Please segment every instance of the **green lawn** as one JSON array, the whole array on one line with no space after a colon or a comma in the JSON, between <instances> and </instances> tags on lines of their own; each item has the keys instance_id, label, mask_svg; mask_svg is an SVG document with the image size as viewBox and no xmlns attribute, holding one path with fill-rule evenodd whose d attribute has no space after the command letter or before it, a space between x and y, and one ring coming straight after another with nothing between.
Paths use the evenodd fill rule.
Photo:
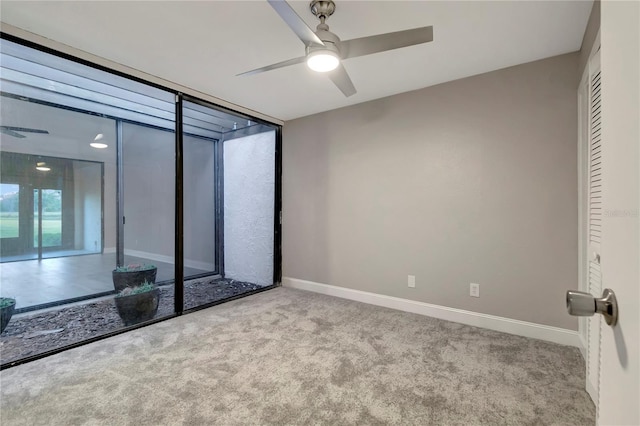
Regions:
<instances>
[{"instance_id":1,"label":"green lawn","mask_svg":"<svg viewBox=\"0 0 640 426\"><path fill-rule=\"evenodd\" d=\"M43 216L42 226L43 242L44 247L56 246L61 244L61 213L45 213ZM0 238L14 238L18 237L19 218L17 213L0 213ZM38 245L37 236L37 232L38 220L36 216L34 220L34 247Z\"/></svg>"},{"instance_id":2,"label":"green lawn","mask_svg":"<svg viewBox=\"0 0 640 426\"><path fill-rule=\"evenodd\" d=\"M9 238L18 237L18 218L17 213L0 213L0 238Z\"/></svg>"}]
</instances>

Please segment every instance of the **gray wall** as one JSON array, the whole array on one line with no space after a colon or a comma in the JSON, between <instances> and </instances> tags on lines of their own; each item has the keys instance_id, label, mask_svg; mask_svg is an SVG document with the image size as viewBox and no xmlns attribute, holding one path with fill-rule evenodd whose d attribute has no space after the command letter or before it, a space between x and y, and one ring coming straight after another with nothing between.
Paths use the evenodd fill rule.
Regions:
<instances>
[{"instance_id":1,"label":"gray wall","mask_svg":"<svg viewBox=\"0 0 640 426\"><path fill-rule=\"evenodd\" d=\"M196 138L185 135L183 143L183 157L184 171L183 175L184 219L184 261L186 266L206 271L215 271L215 173L214 141Z\"/></svg>"},{"instance_id":2,"label":"gray wall","mask_svg":"<svg viewBox=\"0 0 640 426\"><path fill-rule=\"evenodd\" d=\"M124 212L126 220L124 228L124 242L125 254L138 255L137 251L145 254L141 257L148 257L153 260L172 262L174 257L175 201L175 137L174 133L123 122L122 138L123 150Z\"/></svg>"},{"instance_id":3,"label":"gray wall","mask_svg":"<svg viewBox=\"0 0 640 426\"><path fill-rule=\"evenodd\" d=\"M74 248L100 253L102 246L102 174L101 176L102 168L99 163L91 163L74 161L74 206L75 243Z\"/></svg>"},{"instance_id":4,"label":"gray wall","mask_svg":"<svg viewBox=\"0 0 640 426\"><path fill-rule=\"evenodd\" d=\"M570 329L577 329L577 321L565 313L564 296L566 289L577 288L577 98L575 80L579 54L574 53L525 64L424 89L285 122L283 140L283 276L296 278ZM480 283L481 298L469 297L469 282ZM416 288L407 288L407 274L416 275Z\"/></svg>"},{"instance_id":5,"label":"gray wall","mask_svg":"<svg viewBox=\"0 0 640 426\"><path fill-rule=\"evenodd\" d=\"M275 132L273 131L230 140L224 142L224 249L225 277L245 281L261 285L273 285L274 209L275 165Z\"/></svg>"}]
</instances>

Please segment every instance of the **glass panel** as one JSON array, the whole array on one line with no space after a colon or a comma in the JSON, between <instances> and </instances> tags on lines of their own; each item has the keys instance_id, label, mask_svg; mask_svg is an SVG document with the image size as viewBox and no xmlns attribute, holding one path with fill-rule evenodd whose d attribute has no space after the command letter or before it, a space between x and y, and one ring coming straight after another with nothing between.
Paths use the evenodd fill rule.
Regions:
<instances>
[{"instance_id":1,"label":"glass panel","mask_svg":"<svg viewBox=\"0 0 640 426\"><path fill-rule=\"evenodd\" d=\"M2 183L0 186L0 238L15 238L19 237L19 195L20 197L19 185Z\"/></svg>"},{"instance_id":2,"label":"glass panel","mask_svg":"<svg viewBox=\"0 0 640 426\"><path fill-rule=\"evenodd\" d=\"M14 211L3 213L3 219L11 228L15 238L3 241L0 251L0 262L8 262L33 259L38 259L40 254L45 258L81 255L101 252L103 243L102 234L103 164L96 161L74 160L34 154L0 151L0 178L7 180L16 180L20 183L11 187L34 188L16 192L14 188L7 194L5 208ZM39 251L40 226L42 229L42 252ZM39 210L40 196L42 200L42 216ZM32 109L35 104L27 104L28 109ZM2 147L11 146L9 141ZM33 143L32 147L37 147L37 143Z\"/></svg>"},{"instance_id":3,"label":"glass panel","mask_svg":"<svg viewBox=\"0 0 640 426\"><path fill-rule=\"evenodd\" d=\"M273 259L275 172L275 132L272 128L232 114L185 100L183 104L184 201L185 309L225 299L256 290L273 283ZM224 229L216 230L216 215L220 221L224 217ZM224 198L224 208L216 210L217 202ZM215 180L223 170L224 178L219 183ZM218 262L223 254L225 262Z\"/></svg>"},{"instance_id":4,"label":"glass panel","mask_svg":"<svg viewBox=\"0 0 640 426\"><path fill-rule=\"evenodd\" d=\"M216 149L225 126L233 127L233 121L213 116L214 110L185 100L183 104L183 166L184 170L183 185L184 241L184 275L185 279L184 302L185 310L221 299L220 277L217 265L216 245L216 184L217 162Z\"/></svg>"},{"instance_id":5,"label":"glass panel","mask_svg":"<svg viewBox=\"0 0 640 426\"><path fill-rule=\"evenodd\" d=\"M216 273L215 215L215 146L217 140L196 137L185 135L183 153L185 171L183 181L184 213L184 275L186 279L205 274L211 274Z\"/></svg>"},{"instance_id":6,"label":"glass panel","mask_svg":"<svg viewBox=\"0 0 640 426\"><path fill-rule=\"evenodd\" d=\"M157 267L157 275L156 279L158 283L170 283L172 292L175 273L174 267L175 235L175 132L131 123L122 123L124 194L124 264L152 264Z\"/></svg>"},{"instance_id":7,"label":"glass panel","mask_svg":"<svg viewBox=\"0 0 640 426\"><path fill-rule=\"evenodd\" d=\"M175 184L174 161L175 102L173 94L4 40L0 40L0 70L2 77L0 112L0 213L2 238L0 248L1 296L15 299L15 313L0 336L0 360L2 364L120 329L125 326L170 314L174 311L173 288L174 190ZM133 297L116 297L116 280L112 276L119 254L131 261L158 262L158 276L163 282L159 287L149 286L152 308L145 316L131 317L143 305ZM119 146L127 162L123 171L125 193L120 194L128 215L125 233L129 253L118 253L119 229L118 202ZM134 287L142 282L133 277L125 285ZM140 253L150 253L154 257L142 259Z\"/></svg>"}]
</instances>

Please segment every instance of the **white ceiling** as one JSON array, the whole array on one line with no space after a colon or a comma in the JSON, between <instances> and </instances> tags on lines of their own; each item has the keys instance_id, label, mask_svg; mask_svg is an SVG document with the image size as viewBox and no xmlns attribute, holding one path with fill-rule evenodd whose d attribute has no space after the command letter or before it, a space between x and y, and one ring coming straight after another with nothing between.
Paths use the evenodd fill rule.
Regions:
<instances>
[{"instance_id":1,"label":"white ceiling","mask_svg":"<svg viewBox=\"0 0 640 426\"><path fill-rule=\"evenodd\" d=\"M434 42L348 60L344 63L359 93L347 99L325 76L310 71L302 64L257 75L236 77L238 73L302 55L305 47L265 1L140 1L29 2L1 1L0 8L2 21L15 26L279 119L286 120L421 88L522 63L579 50L593 0L577 1L441 1L336 1L336 14L327 21L333 31L343 40L429 25L434 25ZM308 2L292 1L291 6L314 29L318 20L308 11Z\"/></svg>"}]
</instances>

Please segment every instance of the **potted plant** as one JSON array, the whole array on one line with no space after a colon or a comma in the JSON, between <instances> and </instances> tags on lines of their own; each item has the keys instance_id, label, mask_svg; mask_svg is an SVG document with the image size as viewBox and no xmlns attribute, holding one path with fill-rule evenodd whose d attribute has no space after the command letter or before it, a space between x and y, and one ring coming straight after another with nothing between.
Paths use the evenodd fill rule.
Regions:
<instances>
[{"instance_id":1,"label":"potted plant","mask_svg":"<svg viewBox=\"0 0 640 426\"><path fill-rule=\"evenodd\" d=\"M4 331L10 320L13 314L15 308L16 300L13 298L4 297L0 297L0 334Z\"/></svg>"},{"instance_id":2,"label":"potted plant","mask_svg":"<svg viewBox=\"0 0 640 426\"><path fill-rule=\"evenodd\" d=\"M119 292L128 287L135 287L140 285L146 281L147 283L155 284L157 272L157 267L152 264L128 264L130 265L118 266L112 272L112 278L115 290Z\"/></svg>"},{"instance_id":3,"label":"potted plant","mask_svg":"<svg viewBox=\"0 0 640 426\"><path fill-rule=\"evenodd\" d=\"M152 283L145 281L143 283L132 287L127 287L120 291L114 299L117 310L120 317L126 326L149 320L153 318L157 312L159 303L159 289Z\"/></svg>"}]
</instances>

